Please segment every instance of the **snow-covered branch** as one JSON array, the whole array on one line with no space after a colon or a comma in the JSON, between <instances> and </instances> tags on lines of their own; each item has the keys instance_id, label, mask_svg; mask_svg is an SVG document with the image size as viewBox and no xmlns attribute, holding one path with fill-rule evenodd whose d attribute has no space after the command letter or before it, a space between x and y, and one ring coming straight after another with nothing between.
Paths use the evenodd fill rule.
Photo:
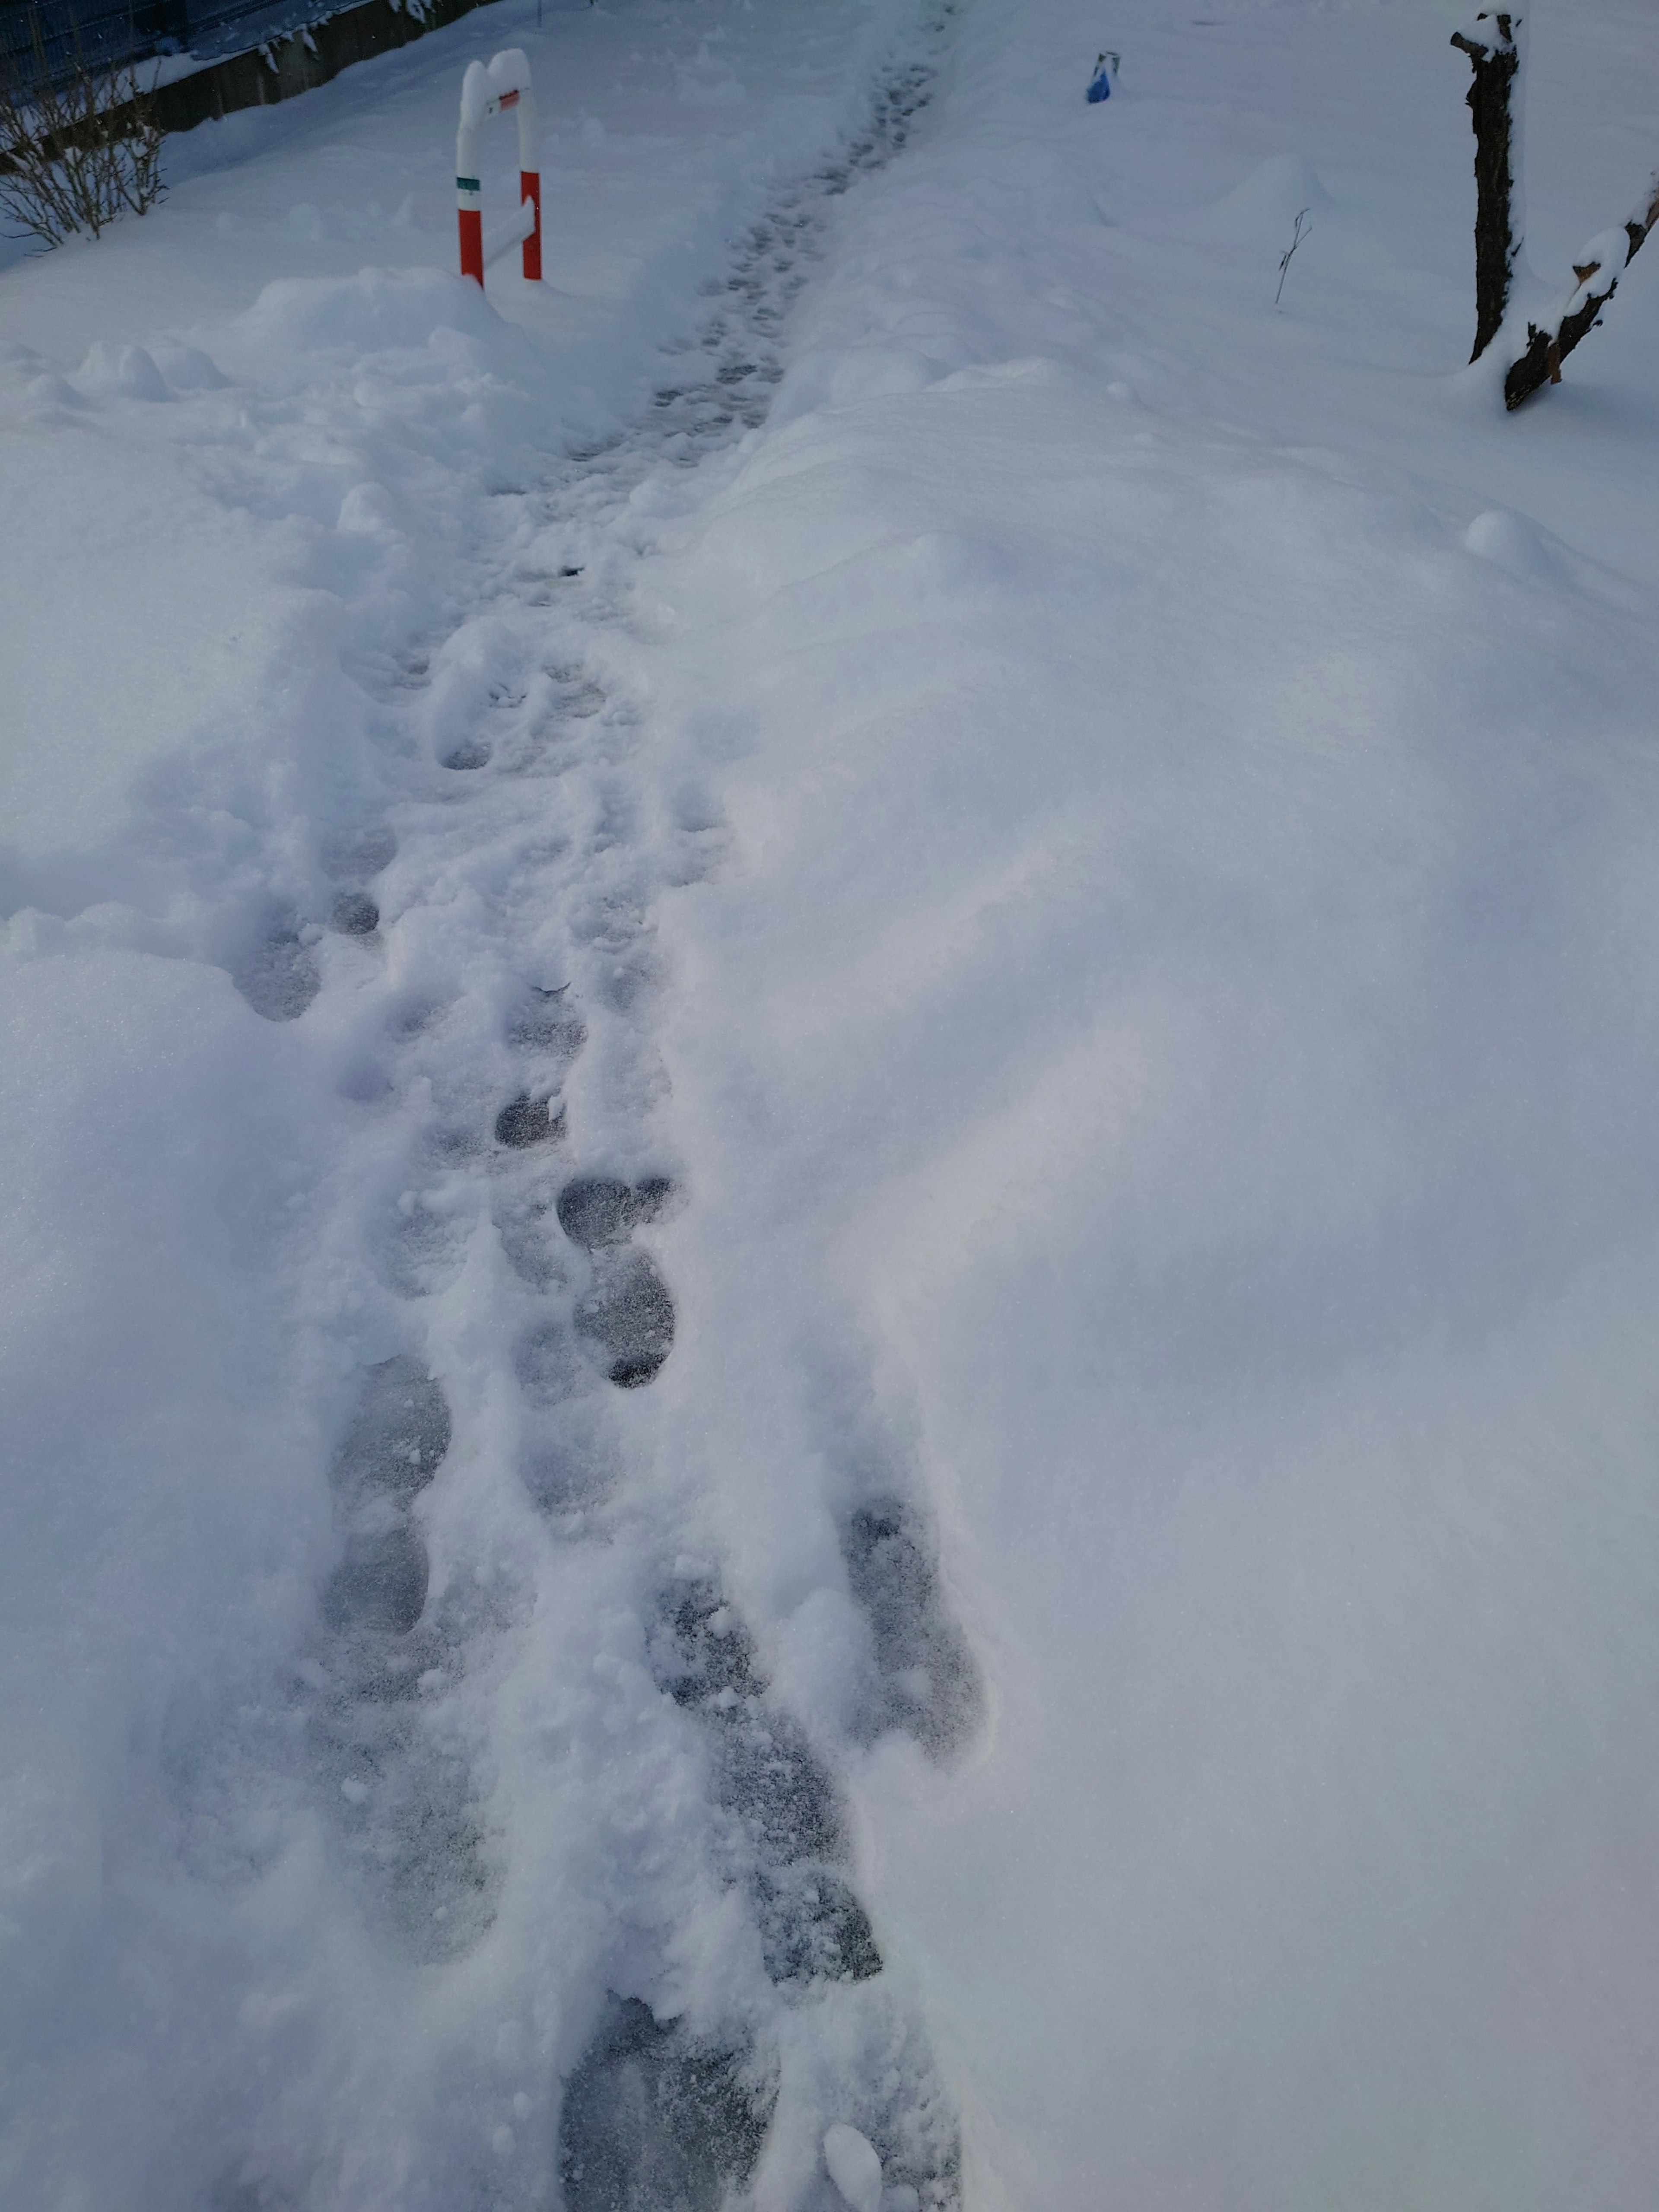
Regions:
<instances>
[{"instance_id":1,"label":"snow-covered branch","mask_svg":"<svg viewBox=\"0 0 1659 2212\"><path fill-rule=\"evenodd\" d=\"M1639 249L1659 219L1659 175L1657 172L1625 224L1603 230L1590 240L1573 264L1573 283L1557 310L1541 322L1528 319L1525 347L1508 368L1504 381L1505 404L1512 411L1543 384L1560 381L1560 363L1596 323L1601 312L1616 290L1618 277Z\"/></svg>"}]
</instances>

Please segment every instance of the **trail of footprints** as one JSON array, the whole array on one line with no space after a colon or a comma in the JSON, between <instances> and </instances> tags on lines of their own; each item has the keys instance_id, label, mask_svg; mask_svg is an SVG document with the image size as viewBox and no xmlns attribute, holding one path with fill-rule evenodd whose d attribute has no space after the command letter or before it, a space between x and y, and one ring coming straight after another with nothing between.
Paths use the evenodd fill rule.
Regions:
<instances>
[{"instance_id":1,"label":"trail of footprints","mask_svg":"<svg viewBox=\"0 0 1659 2212\"><path fill-rule=\"evenodd\" d=\"M564 1080L587 1045L593 1014L636 1024L649 1005L648 895L615 858L629 845L624 789L580 844L532 855L498 903L506 957L540 884L571 907L597 1000L585 1012L570 981L524 981L501 1042L519 1074L489 1097L477 1071L446 1065L442 1006L398 1005L391 1019L394 1093L424 1082L433 1105L377 1236L383 1285L410 1308L450 1280L486 1215L519 1289L512 1364L527 1413L522 1479L556 1535L580 1534L620 1476L605 1394L648 1388L673 1352L675 1300L641 1232L687 1201L670 1176L585 1171L568 1160ZM453 1411L438 1381L413 1351L366 1367L331 1467L337 1549L295 1680L306 1758L368 1920L409 1958L433 1966L465 1956L489 1929L505 1875L504 1850L465 1734L445 1719L508 1604L461 1580L433 1599L422 1504L453 1448ZM850 2005L838 2033L862 2051L861 2071L800 2212L945 2212L960 2200L957 2128L917 2024L886 1996L881 1942L857 1893L846 1812L833 1774L769 1686L753 1638L710 1565L700 1561L655 1577L644 1604L652 1677L702 1746L714 1798L720 1881L745 1896L768 1979L786 2007ZM700 2036L633 1995L611 1994L562 2092L555 2163L565 2212L715 2212L756 2173L780 2094L780 2056L762 2021ZM689 465L762 420L781 370L775 340L833 197L902 146L929 72L918 64L881 88L865 137L756 227L697 341L704 371L659 389L647 422L565 462L550 514L574 528L603 526L643 476L666 463ZM870 1663L854 1734L865 1742L900 1729L940 1760L960 1750L979 1725L981 1692L970 1652L945 1601L927 1526L898 1480L872 1478L840 1531L847 1586L868 1621ZM444 734L442 649L387 684L389 703L426 696L451 824L476 804L489 835L501 818L481 803L502 776L550 778L626 748L629 714L577 660L533 665ZM321 988L318 926L275 908L234 979L256 1011L275 1021L301 1015ZM382 927L377 882L398 854L392 830L378 825L324 855L334 888L326 927L372 950ZM580 565L503 587L517 616L580 582Z\"/></svg>"},{"instance_id":2,"label":"trail of footprints","mask_svg":"<svg viewBox=\"0 0 1659 2212\"><path fill-rule=\"evenodd\" d=\"M372 1917L412 1958L433 1963L468 1951L494 1917L501 1863L475 1802L471 1766L461 1747L447 1748L426 1718L479 1626L458 1597L428 1612L428 1552L411 1510L448 1453L453 1429L444 1393L415 1357L404 1353L370 1368L332 1470L343 1551L320 1595L318 1644L302 1663L308 1749Z\"/></svg>"}]
</instances>

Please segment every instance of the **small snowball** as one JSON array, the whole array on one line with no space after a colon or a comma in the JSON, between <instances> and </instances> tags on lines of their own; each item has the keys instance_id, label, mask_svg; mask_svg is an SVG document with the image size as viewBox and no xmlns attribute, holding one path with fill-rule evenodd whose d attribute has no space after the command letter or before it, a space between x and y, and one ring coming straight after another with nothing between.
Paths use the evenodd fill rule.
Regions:
<instances>
[{"instance_id":1,"label":"small snowball","mask_svg":"<svg viewBox=\"0 0 1659 2212\"><path fill-rule=\"evenodd\" d=\"M1560 564L1538 530L1527 518L1509 510L1492 509L1477 515L1464 536L1468 550L1519 576L1539 581L1559 581L1561 578Z\"/></svg>"},{"instance_id":2,"label":"small snowball","mask_svg":"<svg viewBox=\"0 0 1659 2212\"><path fill-rule=\"evenodd\" d=\"M860 2132L844 2124L836 2124L828 2130L823 2139L824 2159L831 2180L852 2212L882 2212L883 2183L881 2163L874 2148Z\"/></svg>"}]
</instances>

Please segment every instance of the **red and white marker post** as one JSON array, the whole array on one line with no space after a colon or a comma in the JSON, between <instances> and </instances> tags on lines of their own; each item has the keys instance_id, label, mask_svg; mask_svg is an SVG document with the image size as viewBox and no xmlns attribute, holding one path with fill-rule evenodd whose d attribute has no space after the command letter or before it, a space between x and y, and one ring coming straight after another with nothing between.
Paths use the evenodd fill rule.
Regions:
<instances>
[{"instance_id":1,"label":"red and white marker post","mask_svg":"<svg viewBox=\"0 0 1659 2212\"><path fill-rule=\"evenodd\" d=\"M538 118L528 59L520 49L498 52L487 65L475 60L467 67L462 88L457 143L457 185L460 273L483 284L485 269L514 244L523 241L522 273L527 280L539 281L542 275ZM517 112L520 163L520 205L518 212L485 236L483 228L481 186L477 151L478 129L489 118L514 111Z\"/></svg>"}]
</instances>

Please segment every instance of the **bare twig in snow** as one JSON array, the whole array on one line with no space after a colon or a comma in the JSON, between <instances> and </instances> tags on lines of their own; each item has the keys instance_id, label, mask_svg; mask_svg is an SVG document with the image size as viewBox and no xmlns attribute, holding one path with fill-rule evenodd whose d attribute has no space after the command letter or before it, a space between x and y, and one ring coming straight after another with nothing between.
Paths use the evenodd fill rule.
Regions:
<instances>
[{"instance_id":1,"label":"bare twig in snow","mask_svg":"<svg viewBox=\"0 0 1659 2212\"><path fill-rule=\"evenodd\" d=\"M1281 257L1279 265L1279 275L1274 303L1276 308L1279 306L1285 283L1290 264L1299 246L1311 232L1310 210L1305 208L1296 216L1293 236L1290 246Z\"/></svg>"}]
</instances>

